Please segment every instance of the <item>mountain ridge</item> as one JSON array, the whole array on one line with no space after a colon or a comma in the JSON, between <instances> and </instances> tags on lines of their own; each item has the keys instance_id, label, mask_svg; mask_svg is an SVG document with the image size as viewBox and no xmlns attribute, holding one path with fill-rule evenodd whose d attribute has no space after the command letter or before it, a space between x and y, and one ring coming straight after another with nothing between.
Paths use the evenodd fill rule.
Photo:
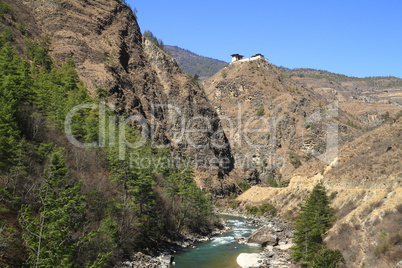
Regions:
<instances>
[{"instance_id":1,"label":"mountain ridge","mask_svg":"<svg viewBox=\"0 0 402 268\"><path fill-rule=\"evenodd\" d=\"M214 74L224 67L228 66L229 63L208 57L201 56L189 50L184 49L177 46L169 46L165 45L164 48L173 58L175 58L180 67L187 73L193 76L197 75L200 80L206 79Z\"/></svg>"},{"instance_id":2,"label":"mountain ridge","mask_svg":"<svg viewBox=\"0 0 402 268\"><path fill-rule=\"evenodd\" d=\"M15 10L13 14L6 14L0 22L1 30L9 29L13 35L3 31L1 44L11 41L26 61L20 64L25 67L18 79L29 77L27 81L42 90L33 103L28 97L13 113L18 114L22 145L18 150L24 154L10 172L0 173L0 192L6 193L1 205L1 219L17 231L11 235L1 232L0 237L8 246L12 235L12 247L1 247L0 262L8 261L3 250L19 261L15 266L20 268L29 249L24 241L18 219L22 205L32 204L32 220L44 219L47 207L41 206L43 187L51 175L44 171L57 158L47 159L49 155L66 159L66 166L60 170L69 174L64 190L83 186L76 194L88 204L86 224L68 237L74 238L87 230L99 230L99 234L88 247L79 250L80 263L97 261L98 252L113 255L108 264L132 258L132 253L138 250L156 254L193 232L199 235L210 234L213 225L212 202L230 202L243 210L269 203L277 209L279 215L291 219L299 212L298 205L316 183L322 181L329 190L338 221L329 232L328 245L341 250L351 267L359 267L370 264L380 267L392 266L400 260L402 250L398 238L393 236L401 224L402 172L400 164L402 127L401 106L391 103L399 99L399 89L381 88L381 83L374 84L331 78L331 74L317 70L302 71L308 76L286 74L265 59L231 63L197 85L179 66L173 58L141 34L135 15L122 1L90 0L5 0ZM66 108L78 101L98 101L97 109L88 110L89 116L78 122L80 126L96 130L87 132L79 128L82 140L100 138L101 105L114 112L102 126L115 133L114 122L128 124L119 129L119 135L131 134L135 137L141 133L154 140L125 159L121 159L120 148L111 146L110 150L79 148L70 143L52 119L57 118L64 122ZM199 166L193 170L186 166L180 170L168 165L152 166L155 160L189 161ZM52 113L47 118L37 106L51 109ZM50 150L57 146L64 147L55 154ZM130 145L131 139L124 137L123 144ZM58 105L62 107L56 113L51 108ZM38 222L30 231L40 230ZM28 162L26 171L20 162ZM7 88L2 84L2 97ZM323 72L319 77L313 72Z\"/></svg>"},{"instance_id":3,"label":"mountain ridge","mask_svg":"<svg viewBox=\"0 0 402 268\"><path fill-rule=\"evenodd\" d=\"M401 79L402 81L402 78L390 75L388 76L372 76L360 77L350 76L345 74L337 73L325 70L310 68L305 68L301 67L297 68L289 68L282 66L277 67L284 73L287 75L292 76L298 76L303 75L312 76L316 76L320 78L329 77L339 77L339 80L362 80L376 78L382 79L380 78Z\"/></svg>"},{"instance_id":4,"label":"mountain ridge","mask_svg":"<svg viewBox=\"0 0 402 268\"><path fill-rule=\"evenodd\" d=\"M218 114L225 118L223 126L228 134L236 160L235 165L240 168L241 159L245 158L250 163L246 165L249 170L248 179L252 184L258 182L285 183L292 172L303 162L307 161L310 154L318 154L324 152L327 145L326 138L326 125L334 123L339 124L340 134L340 143L362 133L359 129L350 127L346 123L355 119L341 110L337 111L336 119L323 119L324 110L331 106L331 102L309 88L287 77L279 71L277 67L264 59L244 62L234 62L211 77L203 81L202 85L209 99L214 106ZM257 130L245 138L244 131ZM272 163L279 159L283 159L281 163ZM324 120L315 120L314 117L319 117ZM243 122L238 124L232 122Z\"/></svg>"}]
</instances>

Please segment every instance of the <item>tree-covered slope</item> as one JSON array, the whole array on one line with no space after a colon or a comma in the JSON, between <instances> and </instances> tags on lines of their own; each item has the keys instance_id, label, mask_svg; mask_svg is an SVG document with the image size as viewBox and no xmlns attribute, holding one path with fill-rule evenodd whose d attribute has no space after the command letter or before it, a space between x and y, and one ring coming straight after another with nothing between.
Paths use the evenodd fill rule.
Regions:
<instances>
[{"instance_id":1,"label":"tree-covered slope","mask_svg":"<svg viewBox=\"0 0 402 268\"><path fill-rule=\"evenodd\" d=\"M136 251L155 253L165 248L168 242L178 241L189 234L205 234L211 231L213 217L210 197L199 190L195 182L191 165L181 166L174 160L169 149L156 148L147 141L139 147L128 146L122 151L123 145L140 140L139 131L111 106L107 105L108 90L97 85L92 92L84 81L85 75L79 75L80 58L72 59L73 53L58 58L52 53L65 48L56 47L60 37L43 34L40 27L35 34L25 22L34 16L20 12L23 3L7 1L7 5L0 1L0 267L113 267L122 260L129 260ZM112 64L113 54L103 53L105 64ZM127 10L125 6L117 1L113 1L116 10ZM78 7L83 1L68 1ZM100 1L87 1L86 4L97 5ZM47 1L50 7L59 1ZM65 8L72 12L67 4L57 9Z\"/></svg>"}]
</instances>

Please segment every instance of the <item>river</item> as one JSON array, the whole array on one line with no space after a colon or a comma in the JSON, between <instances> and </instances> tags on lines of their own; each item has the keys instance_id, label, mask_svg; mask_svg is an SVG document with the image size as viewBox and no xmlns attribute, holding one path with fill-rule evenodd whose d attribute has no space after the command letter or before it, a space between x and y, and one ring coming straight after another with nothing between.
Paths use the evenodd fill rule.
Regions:
<instances>
[{"instance_id":1,"label":"river","mask_svg":"<svg viewBox=\"0 0 402 268\"><path fill-rule=\"evenodd\" d=\"M241 267L236 264L236 257L241 253L258 253L262 251L261 247L257 245L238 244L234 237L243 237L247 238L252 232L259 227L253 226L248 226L245 218L223 215L222 217L233 230L217 236L212 240L196 244L194 248L188 248L176 254L174 260L176 265L172 267L183 268L231 268Z\"/></svg>"}]
</instances>

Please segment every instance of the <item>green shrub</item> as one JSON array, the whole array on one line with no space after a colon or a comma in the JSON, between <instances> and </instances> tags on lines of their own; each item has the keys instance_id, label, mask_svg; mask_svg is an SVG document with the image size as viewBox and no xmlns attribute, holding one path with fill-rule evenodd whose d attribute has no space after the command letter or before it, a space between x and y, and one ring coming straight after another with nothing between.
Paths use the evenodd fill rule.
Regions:
<instances>
[{"instance_id":1,"label":"green shrub","mask_svg":"<svg viewBox=\"0 0 402 268\"><path fill-rule=\"evenodd\" d=\"M265 115L265 111L264 106L260 106L256 113L257 116L261 116L260 117Z\"/></svg>"},{"instance_id":2,"label":"green shrub","mask_svg":"<svg viewBox=\"0 0 402 268\"><path fill-rule=\"evenodd\" d=\"M251 186L248 182L242 181L243 182L239 182L238 185L241 189L243 192L251 188Z\"/></svg>"},{"instance_id":3,"label":"green shrub","mask_svg":"<svg viewBox=\"0 0 402 268\"><path fill-rule=\"evenodd\" d=\"M249 207L247 207L247 213L255 215L263 216L264 215L272 215L272 216L276 215L276 209L273 205L269 203L265 203L259 207L255 206Z\"/></svg>"},{"instance_id":4,"label":"green shrub","mask_svg":"<svg viewBox=\"0 0 402 268\"><path fill-rule=\"evenodd\" d=\"M390 246L387 242L383 242L381 243L375 247L374 252L377 257L381 257L379 256L382 255L389 251L390 247Z\"/></svg>"},{"instance_id":5,"label":"green shrub","mask_svg":"<svg viewBox=\"0 0 402 268\"><path fill-rule=\"evenodd\" d=\"M393 246L400 245L402 244L402 231L389 235L383 231L379 233L380 238L380 242L374 249L374 254L379 258L383 255L390 251Z\"/></svg>"},{"instance_id":6,"label":"green shrub","mask_svg":"<svg viewBox=\"0 0 402 268\"><path fill-rule=\"evenodd\" d=\"M26 33L26 31L25 26L21 20L18 20L17 25L16 23L16 27L24 36Z\"/></svg>"},{"instance_id":7,"label":"green shrub","mask_svg":"<svg viewBox=\"0 0 402 268\"><path fill-rule=\"evenodd\" d=\"M0 43L2 47L6 42L10 42L13 41L13 36L12 32L10 28L5 28L1 34L0 37Z\"/></svg>"},{"instance_id":8,"label":"green shrub","mask_svg":"<svg viewBox=\"0 0 402 268\"><path fill-rule=\"evenodd\" d=\"M109 93L108 90L100 87L97 87L96 90L96 94L99 99L106 99L104 98L108 97Z\"/></svg>"},{"instance_id":9,"label":"green shrub","mask_svg":"<svg viewBox=\"0 0 402 268\"><path fill-rule=\"evenodd\" d=\"M206 95L198 81L199 77L198 75L194 75L194 76L190 74L187 74L187 76L197 87L199 89L204 92L204 94L203 92L204 96Z\"/></svg>"},{"instance_id":10,"label":"green shrub","mask_svg":"<svg viewBox=\"0 0 402 268\"><path fill-rule=\"evenodd\" d=\"M241 202L242 201L236 200L229 200L229 204L230 208L234 209L238 208Z\"/></svg>"},{"instance_id":11,"label":"green shrub","mask_svg":"<svg viewBox=\"0 0 402 268\"><path fill-rule=\"evenodd\" d=\"M345 261L340 251L338 250L332 250L325 248L323 248L315 254L311 264L311 268L324 268L322 267L329 268L338 268L340 263L345 263Z\"/></svg>"},{"instance_id":12,"label":"green shrub","mask_svg":"<svg viewBox=\"0 0 402 268\"><path fill-rule=\"evenodd\" d=\"M143 36L152 42L158 47L162 50L165 51L164 44L162 40L157 38L151 31L147 30L146 30L143 35L145 35Z\"/></svg>"},{"instance_id":13,"label":"green shrub","mask_svg":"<svg viewBox=\"0 0 402 268\"><path fill-rule=\"evenodd\" d=\"M276 215L276 208L271 204L270 203L266 203L266 204L261 205L259 209L260 213L264 215L264 214L275 215Z\"/></svg>"},{"instance_id":14,"label":"green shrub","mask_svg":"<svg viewBox=\"0 0 402 268\"><path fill-rule=\"evenodd\" d=\"M300 167L302 164L299 156L291 151L288 153L289 159L292 165L296 168Z\"/></svg>"},{"instance_id":15,"label":"green shrub","mask_svg":"<svg viewBox=\"0 0 402 268\"><path fill-rule=\"evenodd\" d=\"M278 184L273 175L270 175L267 180L267 185L271 187L278 187Z\"/></svg>"},{"instance_id":16,"label":"green shrub","mask_svg":"<svg viewBox=\"0 0 402 268\"><path fill-rule=\"evenodd\" d=\"M259 210L258 207L254 206L250 207L247 207L247 212L250 214L256 215L257 214Z\"/></svg>"},{"instance_id":17,"label":"green shrub","mask_svg":"<svg viewBox=\"0 0 402 268\"><path fill-rule=\"evenodd\" d=\"M336 191L332 192L331 193L329 196L329 199L332 200L337 196L338 192Z\"/></svg>"},{"instance_id":18,"label":"green shrub","mask_svg":"<svg viewBox=\"0 0 402 268\"><path fill-rule=\"evenodd\" d=\"M4 19L4 15L12 11L12 9L10 5L0 2L0 18L3 19Z\"/></svg>"}]
</instances>

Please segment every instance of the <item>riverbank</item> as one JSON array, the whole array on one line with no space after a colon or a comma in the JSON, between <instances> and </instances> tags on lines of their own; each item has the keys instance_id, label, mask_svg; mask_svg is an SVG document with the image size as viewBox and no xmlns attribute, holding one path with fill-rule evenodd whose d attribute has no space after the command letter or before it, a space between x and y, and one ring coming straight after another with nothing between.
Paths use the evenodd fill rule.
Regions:
<instances>
[{"instance_id":1,"label":"riverbank","mask_svg":"<svg viewBox=\"0 0 402 268\"><path fill-rule=\"evenodd\" d=\"M221 209L216 211L217 214L229 215L246 218L248 220L248 224L258 225L260 227L248 237L243 243L253 243L265 248L260 254L250 253L252 254L243 253L238 256L237 262L239 266L244 268L253 267L270 267L281 268L298 267L291 259L292 252L291 247L294 247L293 240L294 236L293 232L294 228L292 223L277 217L268 217L251 215L241 211L229 208Z\"/></svg>"},{"instance_id":2,"label":"riverbank","mask_svg":"<svg viewBox=\"0 0 402 268\"><path fill-rule=\"evenodd\" d=\"M226 232L221 235L214 237L209 241L196 244L194 248L189 248L177 253L175 257L176 267L179 268L186 268L190 267L199 268L207 268L238 267L236 259L240 253L261 253L263 249L257 245L246 244L245 241L258 227L250 224L246 218L226 215L219 214L219 216L226 221L227 225L231 227L230 231Z\"/></svg>"},{"instance_id":3,"label":"riverbank","mask_svg":"<svg viewBox=\"0 0 402 268\"><path fill-rule=\"evenodd\" d=\"M267 217L251 215L239 210L228 209L215 209L214 213L217 215L227 215L246 219L246 225L258 228L247 237L234 237L238 244L250 244L264 249L259 253L247 253L239 252L237 259L237 264L241 267L274 267L281 268L298 267L291 261L291 251L293 235L293 227L291 223L277 217ZM206 236L195 236L187 237L180 241L171 242L161 250L159 254L154 256L147 255L140 252L134 254L131 261L122 262L114 268L146 267L147 268L169 268L172 261L174 262L174 256L177 252L181 252L186 249L191 248L196 249L198 243L214 240L218 236L231 231L228 225L222 220L222 228L216 229L210 234Z\"/></svg>"},{"instance_id":4,"label":"riverbank","mask_svg":"<svg viewBox=\"0 0 402 268\"><path fill-rule=\"evenodd\" d=\"M209 234L205 236L199 235L190 235L188 234L182 239L175 241L165 241L164 245L161 245L160 248L152 250L153 253L146 254L142 252L137 252L132 255L130 261L123 261L114 266L114 268L132 268L136 267L147 268L169 268L174 261L174 257L176 253L184 250L188 248L193 248L196 244L212 240L215 237L221 235L226 232L230 231L229 226L221 219L220 225L215 227L213 231Z\"/></svg>"}]
</instances>

